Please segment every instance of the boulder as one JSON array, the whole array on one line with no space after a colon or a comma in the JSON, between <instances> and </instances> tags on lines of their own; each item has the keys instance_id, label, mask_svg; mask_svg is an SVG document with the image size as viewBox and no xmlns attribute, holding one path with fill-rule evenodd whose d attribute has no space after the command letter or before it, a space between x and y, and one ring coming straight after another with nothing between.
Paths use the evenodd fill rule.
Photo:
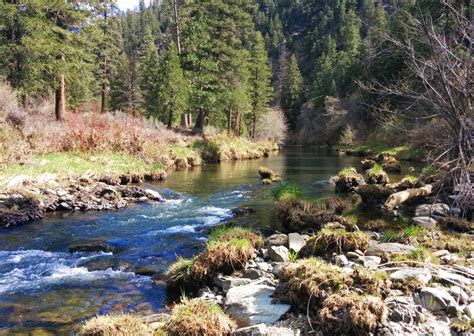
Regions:
<instances>
[{"instance_id":1,"label":"boulder","mask_svg":"<svg viewBox=\"0 0 474 336\"><path fill-rule=\"evenodd\" d=\"M370 184L368 185L363 185L357 188L355 191L361 198L363 203L368 206L375 207L383 205L386 201L388 197L392 194L392 191L388 188L380 185Z\"/></svg>"},{"instance_id":2,"label":"boulder","mask_svg":"<svg viewBox=\"0 0 474 336\"><path fill-rule=\"evenodd\" d=\"M372 245L368 248L365 254L369 256L378 256L382 257L385 256L389 256L399 254L408 254L415 251L417 249L412 246L399 243L381 243Z\"/></svg>"},{"instance_id":3,"label":"boulder","mask_svg":"<svg viewBox=\"0 0 474 336\"><path fill-rule=\"evenodd\" d=\"M297 253L306 245L306 239L301 234L297 233L290 233L288 236L289 246L289 250L293 251Z\"/></svg>"},{"instance_id":4,"label":"boulder","mask_svg":"<svg viewBox=\"0 0 474 336\"><path fill-rule=\"evenodd\" d=\"M461 288L457 286L452 286L449 288L449 292L456 300L456 302L464 303L468 302L469 298L469 295Z\"/></svg>"},{"instance_id":5,"label":"boulder","mask_svg":"<svg viewBox=\"0 0 474 336\"><path fill-rule=\"evenodd\" d=\"M285 234L274 234L265 239L265 246L269 247L272 246L288 246L288 236Z\"/></svg>"},{"instance_id":6,"label":"boulder","mask_svg":"<svg viewBox=\"0 0 474 336\"><path fill-rule=\"evenodd\" d=\"M274 287L261 284L247 284L249 285L240 286L232 288L227 292L225 304L230 315L242 326L254 325L263 323L266 324L273 324L279 320L284 314L288 312L291 306L286 304L273 304L272 299L275 289Z\"/></svg>"},{"instance_id":7,"label":"boulder","mask_svg":"<svg viewBox=\"0 0 474 336\"><path fill-rule=\"evenodd\" d=\"M289 253L288 249L284 246L280 245L282 246L270 246L268 250L269 258L274 261L279 262L285 262L289 261Z\"/></svg>"},{"instance_id":8,"label":"boulder","mask_svg":"<svg viewBox=\"0 0 474 336\"><path fill-rule=\"evenodd\" d=\"M267 274L266 272L258 269L250 269L246 271L243 276L244 278L255 279L253 280L258 279L266 276Z\"/></svg>"},{"instance_id":9,"label":"boulder","mask_svg":"<svg viewBox=\"0 0 474 336\"><path fill-rule=\"evenodd\" d=\"M387 309L387 316L390 321L400 323L398 322L403 322L411 325L415 323L419 323L424 321L425 317L421 306L416 304L415 303L412 297L402 296L397 296L395 297L388 297L385 302Z\"/></svg>"},{"instance_id":10,"label":"boulder","mask_svg":"<svg viewBox=\"0 0 474 336\"><path fill-rule=\"evenodd\" d=\"M474 281L466 277L459 274L450 272L443 270L438 270L434 275L435 278L441 281L446 281L451 283L453 282L462 284L466 286L470 286L470 285L474 284Z\"/></svg>"},{"instance_id":11,"label":"boulder","mask_svg":"<svg viewBox=\"0 0 474 336\"><path fill-rule=\"evenodd\" d=\"M417 268L405 268L407 269L403 269L393 272L395 273L390 274L390 279L392 280L401 281L405 281L416 280L426 285L432 278L431 272L427 269Z\"/></svg>"},{"instance_id":12,"label":"boulder","mask_svg":"<svg viewBox=\"0 0 474 336\"><path fill-rule=\"evenodd\" d=\"M466 306L463 311L470 319L474 319L474 302L472 302Z\"/></svg>"},{"instance_id":13,"label":"boulder","mask_svg":"<svg viewBox=\"0 0 474 336\"><path fill-rule=\"evenodd\" d=\"M68 249L69 253L80 252L104 252L108 253L116 251L116 247L103 241L96 241L94 242L87 242L89 243L71 245Z\"/></svg>"},{"instance_id":14,"label":"boulder","mask_svg":"<svg viewBox=\"0 0 474 336\"><path fill-rule=\"evenodd\" d=\"M431 215L440 216L445 216L449 215L450 211L450 209L449 205L442 203L437 203L433 204L422 204L416 207L415 214L415 216L419 217L420 216L433 216Z\"/></svg>"},{"instance_id":15,"label":"boulder","mask_svg":"<svg viewBox=\"0 0 474 336\"><path fill-rule=\"evenodd\" d=\"M40 220L43 216L43 211L41 206L41 202L35 199L27 197L23 197L20 195L13 195L5 198L0 204L0 227L10 227L22 225L32 221Z\"/></svg>"},{"instance_id":16,"label":"boulder","mask_svg":"<svg viewBox=\"0 0 474 336\"><path fill-rule=\"evenodd\" d=\"M160 193L151 189L146 189L144 190L146 197L147 197L151 200L163 202L165 200L161 195Z\"/></svg>"},{"instance_id":17,"label":"boulder","mask_svg":"<svg viewBox=\"0 0 474 336\"><path fill-rule=\"evenodd\" d=\"M215 281L216 285L222 289L224 293L226 293L232 288L236 287L250 284L253 280L249 278L243 278L228 276L221 276L223 277L218 277Z\"/></svg>"},{"instance_id":18,"label":"boulder","mask_svg":"<svg viewBox=\"0 0 474 336\"><path fill-rule=\"evenodd\" d=\"M364 170L368 170L372 168L376 165L377 162L374 160L370 159L366 159L362 161L361 162L363 171Z\"/></svg>"},{"instance_id":19,"label":"boulder","mask_svg":"<svg viewBox=\"0 0 474 336\"><path fill-rule=\"evenodd\" d=\"M420 226L420 227L429 229L430 228L435 228L437 223L436 220L430 217L424 216L418 216L420 217L416 217L412 218L412 224Z\"/></svg>"},{"instance_id":20,"label":"boulder","mask_svg":"<svg viewBox=\"0 0 474 336\"><path fill-rule=\"evenodd\" d=\"M427 287L422 289L421 289L420 293L415 297L415 302L421 305L426 309L430 311L435 312L443 310L450 306L455 304L454 298L449 294L447 290L443 288L433 287Z\"/></svg>"}]
</instances>

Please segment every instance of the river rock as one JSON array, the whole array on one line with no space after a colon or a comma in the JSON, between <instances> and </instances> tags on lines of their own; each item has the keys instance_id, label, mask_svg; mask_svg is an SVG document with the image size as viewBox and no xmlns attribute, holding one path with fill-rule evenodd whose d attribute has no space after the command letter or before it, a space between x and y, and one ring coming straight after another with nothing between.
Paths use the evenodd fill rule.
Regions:
<instances>
[{"instance_id":1,"label":"river rock","mask_svg":"<svg viewBox=\"0 0 474 336\"><path fill-rule=\"evenodd\" d=\"M164 199L159 192L155 191L151 189L145 189L144 191L147 197L151 200L163 202L164 200Z\"/></svg>"},{"instance_id":2,"label":"river rock","mask_svg":"<svg viewBox=\"0 0 474 336\"><path fill-rule=\"evenodd\" d=\"M222 289L224 293L226 293L232 288L245 285L252 283L252 279L248 278L243 278L228 276L221 276L223 277L218 277L215 282L217 286L218 286Z\"/></svg>"},{"instance_id":3,"label":"river rock","mask_svg":"<svg viewBox=\"0 0 474 336\"><path fill-rule=\"evenodd\" d=\"M275 289L274 287L260 284L249 284L232 288L227 292L225 303L228 309L227 310L230 314L240 325L245 326L258 324L262 323L267 324L273 324L279 320L292 306L285 304L273 304L272 299Z\"/></svg>"},{"instance_id":4,"label":"river rock","mask_svg":"<svg viewBox=\"0 0 474 336\"><path fill-rule=\"evenodd\" d=\"M412 223L415 225L417 225L423 228L435 228L437 223L436 220L430 217L424 216L418 216L420 217L416 217L412 218Z\"/></svg>"},{"instance_id":5,"label":"river rock","mask_svg":"<svg viewBox=\"0 0 474 336\"><path fill-rule=\"evenodd\" d=\"M419 323L424 321L425 317L421 306L416 304L415 303L412 297L402 296L398 296L396 297L388 297L385 301L388 313L387 315L389 320L395 322L403 322L409 324Z\"/></svg>"},{"instance_id":6,"label":"river rock","mask_svg":"<svg viewBox=\"0 0 474 336\"><path fill-rule=\"evenodd\" d=\"M265 246L269 247L272 246L288 246L288 236L285 234L280 233L278 234L274 234L265 239Z\"/></svg>"},{"instance_id":7,"label":"river rock","mask_svg":"<svg viewBox=\"0 0 474 336\"><path fill-rule=\"evenodd\" d=\"M245 278L253 279L253 280L265 277L267 274L266 272L258 269L250 269L246 270L243 276Z\"/></svg>"},{"instance_id":8,"label":"river rock","mask_svg":"<svg viewBox=\"0 0 474 336\"><path fill-rule=\"evenodd\" d=\"M335 264L340 267L343 267L349 265L349 262L346 256L344 255L337 255L335 258Z\"/></svg>"},{"instance_id":9,"label":"river rock","mask_svg":"<svg viewBox=\"0 0 474 336\"><path fill-rule=\"evenodd\" d=\"M470 319L474 319L474 302L469 303L471 304L466 305L466 307L464 307L464 312Z\"/></svg>"},{"instance_id":10,"label":"river rock","mask_svg":"<svg viewBox=\"0 0 474 336\"><path fill-rule=\"evenodd\" d=\"M356 262L362 265L367 268L374 269L376 269L379 265L381 262L381 258L377 256L359 256L358 260Z\"/></svg>"},{"instance_id":11,"label":"river rock","mask_svg":"<svg viewBox=\"0 0 474 336\"><path fill-rule=\"evenodd\" d=\"M284 246L270 246L268 250L269 258L274 261L279 262L285 262L289 261L289 253L288 249Z\"/></svg>"},{"instance_id":12,"label":"river rock","mask_svg":"<svg viewBox=\"0 0 474 336\"><path fill-rule=\"evenodd\" d=\"M89 243L71 245L67 250L71 253L78 252L104 252L108 253L113 252L117 249L116 248L115 246L110 244L103 241L98 241L94 242L87 242Z\"/></svg>"},{"instance_id":13,"label":"river rock","mask_svg":"<svg viewBox=\"0 0 474 336\"><path fill-rule=\"evenodd\" d=\"M41 219L43 216L43 212L41 208L41 204L39 200L27 197L23 197L20 195L12 195L0 202L0 227L10 227L22 225L29 222Z\"/></svg>"},{"instance_id":14,"label":"river rock","mask_svg":"<svg viewBox=\"0 0 474 336\"><path fill-rule=\"evenodd\" d=\"M306 245L306 239L301 234L297 233L291 233L288 235L289 245L289 250L293 251L297 253Z\"/></svg>"},{"instance_id":15,"label":"river rock","mask_svg":"<svg viewBox=\"0 0 474 336\"><path fill-rule=\"evenodd\" d=\"M390 278L391 280L402 281L417 280L426 285L432 279L432 275L430 271L428 269L410 268L405 268L407 269L403 269L393 272L395 273L390 274Z\"/></svg>"},{"instance_id":16,"label":"river rock","mask_svg":"<svg viewBox=\"0 0 474 336\"><path fill-rule=\"evenodd\" d=\"M266 336L268 331L267 327L266 325L262 323L263 324L259 324L247 327L237 329L233 331L231 335L234 336Z\"/></svg>"},{"instance_id":17,"label":"river rock","mask_svg":"<svg viewBox=\"0 0 474 336\"><path fill-rule=\"evenodd\" d=\"M416 248L412 246L399 243L380 243L372 245L368 248L365 254L371 256L378 256L382 257L385 256L389 256L397 254L408 254L416 250Z\"/></svg>"},{"instance_id":18,"label":"river rock","mask_svg":"<svg viewBox=\"0 0 474 336\"><path fill-rule=\"evenodd\" d=\"M459 274L450 272L443 270L438 270L435 274L434 272L434 277L441 281L447 281L451 283L453 282L462 284L468 286L469 286L474 283L472 280Z\"/></svg>"},{"instance_id":19,"label":"river rock","mask_svg":"<svg viewBox=\"0 0 474 336\"><path fill-rule=\"evenodd\" d=\"M449 215L450 209L449 205L442 203L436 203L434 204L422 204L416 207L415 214L415 216L419 217L420 216L430 216L434 215L439 216L445 216Z\"/></svg>"},{"instance_id":20,"label":"river rock","mask_svg":"<svg viewBox=\"0 0 474 336\"><path fill-rule=\"evenodd\" d=\"M461 288L457 286L451 286L449 289L449 293L455 298L456 302L464 303L468 302L469 298L469 295Z\"/></svg>"},{"instance_id":21,"label":"river rock","mask_svg":"<svg viewBox=\"0 0 474 336\"><path fill-rule=\"evenodd\" d=\"M434 312L446 309L448 306L456 304L454 298L450 295L446 289L437 287L426 287L421 289L420 293L415 297L415 302L422 305L426 309Z\"/></svg>"}]
</instances>

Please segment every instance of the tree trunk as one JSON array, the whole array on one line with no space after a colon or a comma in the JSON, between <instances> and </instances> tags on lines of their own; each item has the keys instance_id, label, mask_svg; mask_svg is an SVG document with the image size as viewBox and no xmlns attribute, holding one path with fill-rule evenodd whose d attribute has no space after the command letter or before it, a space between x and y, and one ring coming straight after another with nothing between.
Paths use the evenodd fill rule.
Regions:
<instances>
[{"instance_id":1,"label":"tree trunk","mask_svg":"<svg viewBox=\"0 0 474 336\"><path fill-rule=\"evenodd\" d=\"M255 139L256 127L256 121L257 119L256 110L254 110L252 121L251 136L252 139Z\"/></svg>"},{"instance_id":2,"label":"tree trunk","mask_svg":"<svg viewBox=\"0 0 474 336\"><path fill-rule=\"evenodd\" d=\"M179 17L177 1L179 0L174 0L173 3L175 25L176 43L178 55L181 55L181 49L180 34Z\"/></svg>"},{"instance_id":3,"label":"tree trunk","mask_svg":"<svg viewBox=\"0 0 474 336\"><path fill-rule=\"evenodd\" d=\"M168 129L172 129L173 115L173 106L169 106L168 109L169 109L168 112L168 122L167 127Z\"/></svg>"},{"instance_id":4,"label":"tree trunk","mask_svg":"<svg viewBox=\"0 0 474 336\"><path fill-rule=\"evenodd\" d=\"M388 197L383 207L388 211L392 211L401 204L411 199L418 197L423 197L427 196L432 193L433 189L433 185L432 184L419 188L409 189L399 192L393 194Z\"/></svg>"},{"instance_id":5,"label":"tree trunk","mask_svg":"<svg viewBox=\"0 0 474 336\"><path fill-rule=\"evenodd\" d=\"M197 116L195 125L194 126L193 131L194 133L203 134L204 129L204 125L206 116L206 112L204 110L200 110Z\"/></svg>"},{"instance_id":6,"label":"tree trunk","mask_svg":"<svg viewBox=\"0 0 474 336\"><path fill-rule=\"evenodd\" d=\"M107 55L106 50L102 50L103 55L102 64L102 73L101 96L101 104L100 111L102 115L106 112L106 108L107 86L107 71L108 73ZM103 12L104 24L103 33L105 39L107 37L108 31L107 26L108 28L108 19L107 6L105 6L104 13Z\"/></svg>"},{"instance_id":7,"label":"tree trunk","mask_svg":"<svg viewBox=\"0 0 474 336\"><path fill-rule=\"evenodd\" d=\"M230 135L232 130L232 110L230 107L228 110L228 135Z\"/></svg>"},{"instance_id":8,"label":"tree trunk","mask_svg":"<svg viewBox=\"0 0 474 336\"><path fill-rule=\"evenodd\" d=\"M59 121L65 120L64 119L66 107L65 98L65 80L64 75L60 75L60 86L57 90L56 88L55 97L55 112L56 120Z\"/></svg>"},{"instance_id":9,"label":"tree trunk","mask_svg":"<svg viewBox=\"0 0 474 336\"><path fill-rule=\"evenodd\" d=\"M106 98L107 92L106 94L107 87L106 89L106 84L104 81L101 86L101 105L100 110L101 114L104 114L106 111Z\"/></svg>"}]
</instances>

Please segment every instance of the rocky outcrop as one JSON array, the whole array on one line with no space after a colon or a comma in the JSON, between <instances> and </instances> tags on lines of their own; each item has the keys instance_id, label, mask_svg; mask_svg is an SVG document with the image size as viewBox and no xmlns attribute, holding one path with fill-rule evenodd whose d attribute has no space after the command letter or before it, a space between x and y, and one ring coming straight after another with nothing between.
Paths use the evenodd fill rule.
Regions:
<instances>
[{"instance_id":1,"label":"rocky outcrop","mask_svg":"<svg viewBox=\"0 0 474 336\"><path fill-rule=\"evenodd\" d=\"M24 196L19 194L5 195L6 194L0 195L0 227L12 227L40 219L43 217L43 212L41 206L41 202L32 196Z\"/></svg>"},{"instance_id":2,"label":"rocky outcrop","mask_svg":"<svg viewBox=\"0 0 474 336\"><path fill-rule=\"evenodd\" d=\"M348 168L340 172L337 176L333 178L335 181L335 188L336 192L341 193L346 193L354 191L358 187L366 184L363 176L357 172L354 168Z\"/></svg>"}]
</instances>

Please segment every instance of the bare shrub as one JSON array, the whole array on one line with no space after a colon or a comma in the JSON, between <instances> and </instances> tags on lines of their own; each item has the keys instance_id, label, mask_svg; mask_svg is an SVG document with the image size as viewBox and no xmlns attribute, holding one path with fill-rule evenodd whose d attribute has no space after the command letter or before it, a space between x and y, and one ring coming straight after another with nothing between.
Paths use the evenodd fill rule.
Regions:
<instances>
[{"instance_id":1,"label":"bare shrub","mask_svg":"<svg viewBox=\"0 0 474 336\"><path fill-rule=\"evenodd\" d=\"M17 97L15 93L11 87L7 84L1 81L0 82L0 119L6 120L10 113L16 113L19 108Z\"/></svg>"},{"instance_id":2,"label":"bare shrub","mask_svg":"<svg viewBox=\"0 0 474 336\"><path fill-rule=\"evenodd\" d=\"M263 115L258 122L256 128L256 138L260 140L270 140L276 143L283 143L287 135L288 129L287 121L283 111L278 108L270 108L268 112Z\"/></svg>"},{"instance_id":3,"label":"bare shrub","mask_svg":"<svg viewBox=\"0 0 474 336\"><path fill-rule=\"evenodd\" d=\"M341 135L339 139L339 144L343 145L352 146L355 144L356 140L356 132L354 128L350 125L346 125L346 126L343 130Z\"/></svg>"}]
</instances>

